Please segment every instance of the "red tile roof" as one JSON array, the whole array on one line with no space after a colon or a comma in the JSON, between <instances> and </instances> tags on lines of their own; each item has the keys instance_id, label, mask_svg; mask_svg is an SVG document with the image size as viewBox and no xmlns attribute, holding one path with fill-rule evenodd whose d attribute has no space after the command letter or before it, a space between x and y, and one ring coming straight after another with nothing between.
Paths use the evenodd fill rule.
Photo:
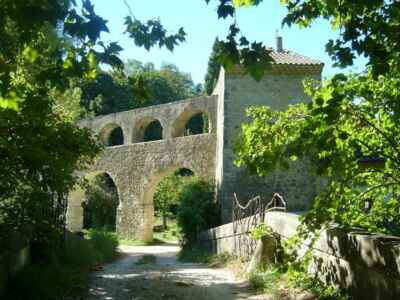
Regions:
<instances>
[{"instance_id":1,"label":"red tile roof","mask_svg":"<svg viewBox=\"0 0 400 300\"><path fill-rule=\"evenodd\" d=\"M272 48L268 50L271 50L270 54L274 61L276 65L325 65L321 61L304 56L299 54L292 51L284 50L280 52L277 51Z\"/></svg>"}]
</instances>

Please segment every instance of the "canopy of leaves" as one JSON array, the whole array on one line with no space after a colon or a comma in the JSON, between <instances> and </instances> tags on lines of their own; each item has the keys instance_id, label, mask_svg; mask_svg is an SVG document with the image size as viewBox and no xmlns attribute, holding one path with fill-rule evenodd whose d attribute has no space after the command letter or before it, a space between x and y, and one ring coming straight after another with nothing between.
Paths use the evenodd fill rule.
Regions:
<instances>
[{"instance_id":1,"label":"canopy of leaves","mask_svg":"<svg viewBox=\"0 0 400 300\"><path fill-rule=\"evenodd\" d=\"M181 71L173 64L164 63L159 70L151 63L144 64L136 60L128 60L123 70L116 69L106 72L102 70L94 80L81 80L75 83L75 88L81 90L81 98L80 102L84 109L80 114L81 117L88 116L94 116L118 112L141 107L166 103L184 99L196 96L202 94L202 87L194 84L190 75Z\"/></svg>"},{"instance_id":2,"label":"canopy of leaves","mask_svg":"<svg viewBox=\"0 0 400 300\"><path fill-rule=\"evenodd\" d=\"M169 63L163 63L160 69L156 69L152 63L148 63L144 64L135 60L128 60L125 66L125 71L128 76L133 77L140 77L143 82L148 94L148 99L142 106L154 105L176 101L200 95L202 91L202 88L194 84L190 74L180 71L176 65Z\"/></svg>"},{"instance_id":3,"label":"canopy of leaves","mask_svg":"<svg viewBox=\"0 0 400 300\"><path fill-rule=\"evenodd\" d=\"M54 242L56 238L60 238L64 226L66 209L66 199L69 191L76 182L74 172L88 165L101 148L87 130L78 128L72 123L75 116L64 111L66 102L55 100L67 96L73 78L93 78L97 73L99 63L112 63L118 65L120 61L116 57L120 48L113 44L105 45L99 41L100 32L108 30L105 20L95 14L90 1L83 1L79 11L74 1L50 1L46 0L34 1L17 1L1 0L0 33L2 37L0 44L0 150L2 161L0 168L0 225L14 228L22 233L26 233L33 243L38 242L42 245ZM80 96L78 91L71 89L75 102L71 102L71 107L77 104L76 99Z\"/></svg>"},{"instance_id":4,"label":"canopy of leaves","mask_svg":"<svg viewBox=\"0 0 400 300\"><path fill-rule=\"evenodd\" d=\"M289 160L304 156L312 157L316 164L316 171L322 171L329 181L324 190L315 200L314 207L305 217L306 224L318 229L323 224L334 221L346 226L357 226L368 230L396 234L400 233L399 175L400 87L399 61L398 56L400 3L396 1L284 1L290 11L283 23L308 26L319 17L329 19L335 27L341 28L340 37L335 41L328 41L327 50L339 66L351 65L356 55L363 55L368 58L368 69L363 74L347 75L339 74L322 84L307 82L305 91L313 98L309 105L301 104L289 107L287 111L277 112L265 107L253 107L248 112L253 121L243 125L243 133L236 147L239 165L245 165L252 171L260 175L264 175L277 167L287 167Z\"/></svg>"}]
</instances>

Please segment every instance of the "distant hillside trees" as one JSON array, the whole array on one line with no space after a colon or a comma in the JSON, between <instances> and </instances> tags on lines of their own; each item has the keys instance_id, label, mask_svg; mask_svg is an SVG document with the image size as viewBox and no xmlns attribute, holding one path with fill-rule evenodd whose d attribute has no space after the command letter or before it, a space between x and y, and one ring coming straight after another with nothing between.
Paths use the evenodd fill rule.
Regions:
<instances>
[{"instance_id":1,"label":"distant hillside trees","mask_svg":"<svg viewBox=\"0 0 400 300\"><path fill-rule=\"evenodd\" d=\"M128 60L125 64L123 70L113 70L106 72L103 71L95 80L80 83L82 93L81 104L87 113L94 116L107 114L142 107L166 103L197 96L202 93L202 87L194 84L190 74L180 71L176 65L169 63L163 63L159 70L151 63L143 63L137 60Z\"/></svg>"},{"instance_id":2,"label":"distant hillside trees","mask_svg":"<svg viewBox=\"0 0 400 300\"><path fill-rule=\"evenodd\" d=\"M210 56L209 59L207 71L205 78L204 88L205 92L207 95L211 95L215 87L218 80L219 72L220 72L221 64L218 59L219 40L216 38L212 48L212 51Z\"/></svg>"}]
</instances>

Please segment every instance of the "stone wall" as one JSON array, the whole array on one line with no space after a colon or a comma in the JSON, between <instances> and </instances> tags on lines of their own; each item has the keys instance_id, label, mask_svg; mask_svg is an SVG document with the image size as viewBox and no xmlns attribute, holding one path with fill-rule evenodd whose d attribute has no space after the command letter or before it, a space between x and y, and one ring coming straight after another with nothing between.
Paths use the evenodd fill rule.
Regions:
<instances>
[{"instance_id":1,"label":"stone wall","mask_svg":"<svg viewBox=\"0 0 400 300\"><path fill-rule=\"evenodd\" d=\"M119 202L117 213L117 230L123 238L151 240L152 236L154 213L153 196L157 185L163 177L181 168L191 169L196 176L214 178L215 164L215 134L202 134L165 140L111 147L107 148L87 173L86 177L92 173L107 173L113 180L118 190ZM68 214L68 228L73 231L82 230L83 218L82 203L84 199L84 192L78 187L70 196Z\"/></svg>"},{"instance_id":2,"label":"stone wall","mask_svg":"<svg viewBox=\"0 0 400 300\"><path fill-rule=\"evenodd\" d=\"M291 66L275 67L259 82L246 75L237 72L227 73L222 69L213 95L201 97L111 114L81 121L80 126L90 128L104 143L113 129L120 127L124 136L123 146L109 147L89 172L106 172L114 180L119 194L120 202L117 215L117 229L125 238L152 238L153 208L152 199L156 183L165 175L180 167L187 167L200 176L208 176L214 178L216 183L216 193L221 209L221 218L223 223L230 222L233 196L234 191L242 202L256 195L262 195L269 199L275 191L284 196L290 210L295 211L307 209L319 188L321 179L311 174L308 160L294 162L288 171L274 171L270 176L263 178L248 175L244 168L239 168L234 165L235 158L233 145L241 129L241 124L248 120L244 112L250 105L267 105L277 110L284 109L290 104L311 101L303 92L303 80L307 78L320 79L322 66L312 67ZM75 231L81 229L83 210L81 205L84 198L83 191L78 188L71 193L69 204L69 228ZM198 137L184 137L184 129L187 122L197 113L206 113L209 118L209 133ZM163 141L143 143L144 128L155 120L159 121L163 129Z\"/></svg>"},{"instance_id":3,"label":"stone wall","mask_svg":"<svg viewBox=\"0 0 400 300\"><path fill-rule=\"evenodd\" d=\"M312 247L314 258L309 270L311 274L316 274L322 280L347 290L354 300L377 300L400 299L400 238L375 234L368 234L356 230L352 231L344 230L338 227L334 227L322 232L318 240ZM242 226L232 223L226 224L201 233L199 240L200 244L216 253L230 252L248 259L254 250L255 243L248 235L251 226L247 226L248 222L243 222ZM290 213L270 212L265 214L265 223L280 235L282 239L287 239L294 235L299 222L298 215ZM307 242L302 245L300 253L311 247Z\"/></svg>"},{"instance_id":4,"label":"stone wall","mask_svg":"<svg viewBox=\"0 0 400 300\"><path fill-rule=\"evenodd\" d=\"M79 122L79 126L89 128L105 144L112 130L118 127L122 130L124 140L123 145L107 147L105 151L100 155L94 165L81 176L90 176L101 173L107 173L113 181L118 191L119 201L116 229L122 238L133 239L151 240L153 232L154 212L153 196L157 185L164 176L168 175L181 168L191 169L195 175L215 179L215 165L218 97L214 95L194 98L165 104L147 107L86 119ZM67 216L68 228L72 231L82 230L83 222L83 210L82 203L85 199L84 190L78 186L70 193ZM184 136L185 126L191 118L200 113L204 113L208 116L209 124L208 133L198 135ZM145 128L153 121L159 121L163 129L162 140L147 142L143 142Z\"/></svg>"},{"instance_id":5,"label":"stone wall","mask_svg":"<svg viewBox=\"0 0 400 300\"><path fill-rule=\"evenodd\" d=\"M215 133L216 129L216 118L217 96L204 96L170 103L146 107L120 112L83 120L79 122L79 126L89 128L103 140L103 134L106 135L109 130L116 127L120 127L123 133L125 145L140 142L143 134L143 130L147 125L153 121L159 121L163 129L163 139L168 139L183 136L182 128L186 125L187 121L193 116L199 113L206 113L209 118L209 133Z\"/></svg>"},{"instance_id":6,"label":"stone wall","mask_svg":"<svg viewBox=\"0 0 400 300\"><path fill-rule=\"evenodd\" d=\"M310 199L314 199L319 183L319 179L311 174L309 162L305 160L293 163L291 170L282 172L277 171L265 178L261 178L249 175L244 168L239 168L234 165L235 155L233 149L234 142L241 130L241 124L249 120L245 112L249 106L267 105L276 110L283 110L291 104L302 102L309 102L310 98L304 92L303 81L308 78L319 80L321 75L321 69L313 70L301 69L297 72L284 72L280 70L267 74L261 81L257 82L249 76L245 76L241 74L230 74L221 72L218 85L214 93L219 94L219 102L217 128L218 136L217 157L223 161L216 161L220 169L217 177L218 189L218 197L221 203L222 219L224 223L231 221L231 214L232 196L235 191L240 199L246 200L256 195L265 195L269 200L275 192L281 193L287 201L289 210L294 211L307 209L310 205Z\"/></svg>"}]
</instances>

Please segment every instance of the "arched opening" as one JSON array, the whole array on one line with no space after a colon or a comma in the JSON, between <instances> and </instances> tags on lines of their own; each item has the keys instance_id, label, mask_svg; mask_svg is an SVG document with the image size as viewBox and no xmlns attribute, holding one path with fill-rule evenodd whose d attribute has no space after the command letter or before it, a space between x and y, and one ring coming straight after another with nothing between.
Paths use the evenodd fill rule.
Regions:
<instances>
[{"instance_id":1,"label":"arched opening","mask_svg":"<svg viewBox=\"0 0 400 300\"><path fill-rule=\"evenodd\" d=\"M144 142L154 141L163 139L163 128L159 120L158 120L151 118L145 118L143 119L137 123L133 131L133 135L132 140L133 143Z\"/></svg>"},{"instance_id":2,"label":"arched opening","mask_svg":"<svg viewBox=\"0 0 400 300\"><path fill-rule=\"evenodd\" d=\"M144 199L146 209L145 216L145 231L148 231L146 236L150 237L151 236L157 240L161 240L165 242L176 242L179 237L179 230L177 226L176 216L179 203L180 190L182 189L184 183L188 181L195 174L192 170L185 168L172 168L156 175L149 183L146 188Z\"/></svg>"},{"instance_id":3,"label":"arched opening","mask_svg":"<svg viewBox=\"0 0 400 300\"><path fill-rule=\"evenodd\" d=\"M188 120L185 127L184 136L194 135L199 134L208 133L209 131L209 119L207 114L205 113L198 113L192 117Z\"/></svg>"},{"instance_id":4,"label":"arched opening","mask_svg":"<svg viewBox=\"0 0 400 300\"><path fill-rule=\"evenodd\" d=\"M177 170L174 173L175 175L183 177L188 176L193 176L194 174L195 173L191 170L187 168L181 168Z\"/></svg>"},{"instance_id":5,"label":"arched opening","mask_svg":"<svg viewBox=\"0 0 400 300\"><path fill-rule=\"evenodd\" d=\"M173 137L179 137L199 134L210 133L210 120L207 113L199 110L195 110L193 111L185 111L178 117L174 123L173 128L173 134L172 132Z\"/></svg>"},{"instance_id":6,"label":"arched opening","mask_svg":"<svg viewBox=\"0 0 400 300\"><path fill-rule=\"evenodd\" d=\"M116 225L117 209L119 204L119 200L117 188L112 178L106 173L98 173L86 177L84 193L84 200L82 204L83 210L83 229L104 229L114 231L116 230Z\"/></svg>"},{"instance_id":7,"label":"arched opening","mask_svg":"<svg viewBox=\"0 0 400 300\"><path fill-rule=\"evenodd\" d=\"M67 217L68 225L68 229L72 231L81 231L82 229L99 228L110 230L115 230L117 221L117 213L119 202L118 190L113 180L110 175L104 172L97 172L88 174L83 178L81 179L81 183L76 186L69 195Z\"/></svg>"},{"instance_id":8,"label":"arched opening","mask_svg":"<svg viewBox=\"0 0 400 300\"><path fill-rule=\"evenodd\" d=\"M100 131L99 136L101 142L106 146L112 146L123 145L124 143L124 138L122 128L116 124L112 123L107 125Z\"/></svg>"},{"instance_id":9,"label":"arched opening","mask_svg":"<svg viewBox=\"0 0 400 300\"><path fill-rule=\"evenodd\" d=\"M145 129L143 139L144 142L160 140L162 140L162 134L163 130L161 124L158 120L154 120L156 121L152 121Z\"/></svg>"}]
</instances>

